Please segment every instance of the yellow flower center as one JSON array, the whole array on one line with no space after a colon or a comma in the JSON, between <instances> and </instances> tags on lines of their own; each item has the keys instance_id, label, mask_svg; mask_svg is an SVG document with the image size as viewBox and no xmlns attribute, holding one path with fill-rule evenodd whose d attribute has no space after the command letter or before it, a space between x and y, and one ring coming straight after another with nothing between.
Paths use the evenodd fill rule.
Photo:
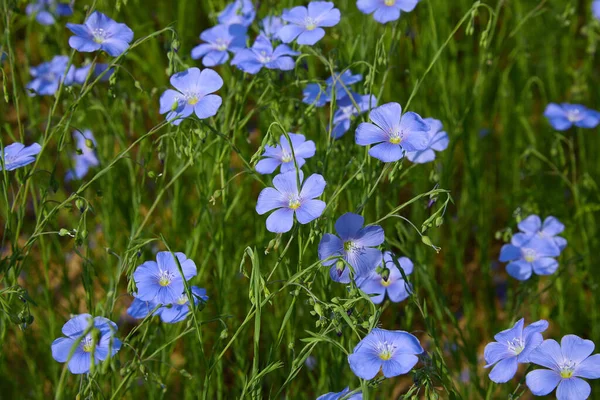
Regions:
<instances>
[{"instance_id":1,"label":"yellow flower center","mask_svg":"<svg viewBox=\"0 0 600 400\"><path fill-rule=\"evenodd\" d=\"M391 144L400 144L401 140L401 138L399 137L391 137L393 138L389 138L391 139L389 140Z\"/></svg>"},{"instance_id":2,"label":"yellow flower center","mask_svg":"<svg viewBox=\"0 0 600 400\"><path fill-rule=\"evenodd\" d=\"M316 21L313 19L309 17L307 17L305 21L305 28L309 31L316 29Z\"/></svg>"},{"instance_id":3,"label":"yellow flower center","mask_svg":"<svg viewBox=\"0 0 600 400\"><path fill-rule=\"evenodd\" d=\"M388 278L387 280L385 279L381 279L381 282L380 282L382 286L387 287L391 285L392 281Z\"/></svg>"},{"instance_id":4,"label":"yellow flower center","mask_svg":"<svg viewBox=\"0 0 600 400\"><path fill-rule=\"evenodd\" d=\"M290 209L295 210L299 208L301 204L299 200L297 199L293 199L289 201L289 208L292 208Z\"/></svg>"},{"instance_id":5,"label":"yellow flower center","mask_svg":"<svg viewBox=\"0 0 600 400\"><path fill-rule=\"evenodd\" d=\"M385 0L384 3L387 6L391 6L395 5L396 1L397 0Z\"/></svg>"},{"instance_id":6,"label":"yellow flower center","mask_svg":"<svg viewBox=\"0 0 600 400\"><path fill-rule=\"evenodd\" d=\"M194 96L188 99L188 104L193 105L197 104L199 101L198 97Z\"/></svg>"}]
</instances>

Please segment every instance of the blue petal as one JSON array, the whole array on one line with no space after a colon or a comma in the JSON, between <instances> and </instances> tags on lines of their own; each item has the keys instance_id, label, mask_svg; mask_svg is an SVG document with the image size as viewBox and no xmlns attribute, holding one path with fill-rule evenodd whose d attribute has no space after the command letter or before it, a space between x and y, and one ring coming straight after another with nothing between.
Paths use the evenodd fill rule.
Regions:
<instances>
[{"instance_id":1,"label":"blue petal","mask_svg":"<svg viewBox=\"0 0 600 400\"><path fill-rule=\"evenodd\" d=\"M557 372L549 370L540 369L529 372L526 377L526 383L528 387L533 394L537 396L542 396L546 395L550 393L554 390L561 380L561 376Z\"/></svg>"},{"instance_id":2,"label":"blue petal","mask_svg":"<svg viewBox=\"0 0 600 400\"><path fill-rule=\"evenodd\" d=\"M531 215L519 222L518 227L522 232L529 233L536 233L540 231L542 226L542 222L539 216L535 215Z\"/></svg>"},{"instance_id":3,"label":"blue petal","mask_svg":"<svg viewBox=\"0 0 600 400\"><path fill-rule=\"evenodd\" d=\"M310 31L306 30L299 35L297 39L297 43L301 45L313 45L323 38L325 34L325 30L321 28L317 28Z\"/></svg>"},{"instance_id":4,"label":"blue petal","mask_svg":"<svg viewBox=\"0 0 600 400\"><path fill-rule=\"evenodd\" d=\"M489 374L489 378L494 382L499 383L503 383L507 382L514 377L517 370L518 363L517 358L513 356L500 361L495 366Z\"/></svg>"},{"instance_id":5,"label":"blue petal","mask_svg":"<svg viewBox=\"0 0 600 400\"><path fill-rule=\"evenodd\" d=\"M565 359L568 359L576 363L580 363L591 355L595 347L594 343L590 340L583 339L575 335L569 334L571 335L565 335L561 340L561 347L562 353Z\"/></svg>"},{"instance_id":6,"label":"blue petal","mask_svg":"<svg viewBox=\"0 0 600 400\"><path fill-rule=\"evenodd\" d=\"M390 378L401 375L405 374L411 371L414 366L418 363L419 359L417 356L410 354L402 354L396 353L391 359L383 362L382 369L383 374L386 378Z\"/></svg>"},{"instance_id":7,"label":"blue petal","mask_svg":"<svg viewBox=\"0 0 600 400\"><path fill-rule=\"evenodd\" d=\"M321 216L326 206L326 203L320 200L310 200L303 203L296 211L296 218L300 224L306 224Z\"/></svg>"},{"instance_id":8,"label":"blue petal","mask_svg":"<svg viewBox=\"0 0 600 400\"><path fill-rule=\"evenodd\" d=\"M343 243L337 236L327 233L323 235L323 236L318 246L318 254L320 260L325 260L330 257L335 256L342 256L344 253ZM333 259L328 261L323 262L324 265L331 265L335 264L338 260Z\"/></svg>"},{"instance_id":9,"label":"blue petal","mask_svg":"<svg viewBox=\"0 0 600 400\"><path fill-rule=\"evenodd\" d=\"M272 213L267 219L266 224L267 230L274 233L283 233L287 232L291 230L293 226L293 221L294 211L288 208L281 208Z\"/></svg>"},{"instance_id":10,"label":"blue petal","mask_svg":"<svg viewBox=\"0 0 600 400\"><path fill-rule=\"evenodd\" d=\"M600 378L600 354L595 354L582 361L576 368L574 372L574 376L590 379L596 379Z\"/></svg>"},{"instance_id":11,"label":"blue petal","mask_svg":"<svg viewBox=\"0 0 600 400\"><path fill-rule=\"evenodd\" d=\"M403 153L402 149L400 145L385 142L376 145L369 150L369 155L384 162L395 162L399 160L403 157Z\"/></svg>"},{"instance_id":12,"label":"blue petal","mask_svg":"<svg viewBox=\"0 0 600 400\"><path fill-rule=\"evenodd\" d=\"M584 400L588 398L591 393L591 388L589 384L583 380L578 378L572 378L568 379L564 379L559 383L558 388L556 393L557 397L557 400Z\"/></svg>"},{"instance_id":13,"label":"blue petal","mask_svg":"<svg viewBox=\"0 0 600 400\"><path fill-rule=\"evenodd\" d=\"M76 341L72 338L68 338L62 337L53 341L51 347L52 357L57 361L62 363L67 361L68 357L73 346Z\"/></svg>"}]
</instances>

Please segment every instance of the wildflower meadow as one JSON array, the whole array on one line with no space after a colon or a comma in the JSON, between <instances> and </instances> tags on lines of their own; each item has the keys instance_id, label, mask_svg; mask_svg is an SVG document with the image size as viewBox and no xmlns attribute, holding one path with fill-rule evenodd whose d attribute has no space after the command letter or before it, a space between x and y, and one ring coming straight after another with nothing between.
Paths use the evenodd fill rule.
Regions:
<instances>
[{"instance_id":1,"label":"wildflower meadow","mask_svg":"<svg viewBox=\"0 0 600 400\"><path fill-rule=\"evenodd\" d=\"M172 0L0 0L0 399L366 399L600 399L600 272L600 185L600 56L600 0Z\"/></svg>"}]
</instances>

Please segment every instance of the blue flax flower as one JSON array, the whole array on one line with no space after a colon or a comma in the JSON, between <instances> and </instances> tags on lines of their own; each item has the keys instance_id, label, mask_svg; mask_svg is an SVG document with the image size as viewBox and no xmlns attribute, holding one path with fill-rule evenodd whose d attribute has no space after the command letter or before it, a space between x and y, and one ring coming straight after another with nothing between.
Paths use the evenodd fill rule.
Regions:
<instances>
[{"instance_id":1,"label":"blue flax flower","mask_svg":"<svg viewBox=\"0 0 600 400\"><path fill-rule=\"evenodd\" d=\"M145 301L138 299L134 293L134 299L127 311L128 314L133 317L139 319L143 319L151 312L155 310L153 314L159 316L162 322L169 323L177 323L187 318L190 308L190 303L186 293L184 292L177 300L176 302L170 305L162 306L152 301ZM194 286L192 286L191 289L195 304L208 301L208 297L205 289Z\"/></svg>"},{"instance_id":2,"label":"blue flax flower","mask_svg":"<svg viewBox=\"0 0 600 400\"><path fill-rule=\"evenodd\" d=\"M449 141L448 135L443 129L441 121L431 118L427 118L423 121L429 126L429 130L427 134L429 141L426 149L424 150L413 152L408 152L406 155L409 161L419 164L426 163L433 161L436 156L435 151L439 152L444 150L448 147Z\"/></svg>"},{"instance_id":3,"label":"blue flax flower","mask_svg":"<svg viewBox=\"0 0 600 400\"><path fill-rule=\"evenodd\" d=\"M509 275L519 280L526 280L530 278L533 272L538 275L551 275L558 269L558 263L553 257L560 256L560 250L552 239L544 239L536 237L529 239L525 234L515 234L511 240L511 244L507 244L502 247L499 259L502 262L510 262L506 268Z\"/></svg>"},{"instance_id":4,"label":"blue flax flower","mask_svg":"<svg viewBox=\"0 0 600 400\"><path fill-rule=\"evenodd\" d=\"M356 276L367 275L381 263L382 253L377 247L384 242L384 231L380 225L368 225L363 228L364 218L360 215L352 213L347 213L339 217L335 224L335 230L339 236L327 233L323 235L318 247L319 258L323 261L323 265L330 266L330 276L332 280L342 283L350 283L350 272L348 267L341 261L334 259L326 260L335 256L341 257L346 262L351 265Z\"/></svg>"},{"instance_id":5,"label":"blue flax flower","mask_svg":"<svg viewBox=\"0 0 600 400\"><path fill-rule=\"evenodd\" d=\"M288 140L285 135L280 135L280 144L276 146L271 146L267 145L263 154L264 158L257 163L255 170L261 174L269 174L275 171L277 167L281 166L280 172L283 173L295 170L293 155L295 155L297 165L299 169L306 163L305 159L313 157L316 151L316 147L314 142L310 140L306 141L305 136L301 134L288 133L291 143ZM292 155L292 148L294 153Z\"/></svg>"},{"instance_id":6,"label":"blue flax flower","mask_svg":"<svg viewBox=\"0 0 600 400\"><path fill-rule=\"evenodd\" d=\"M74 179L83 179L91 167L95 167L99 165L99 161L97 157L95 149L96 145L96 141L91 131L86 129L83 133L79 131L73 131L73 137L76 142L77 152L72 155L75 164L75 168L67 172L65 179L67 181Z\"/></svg>"},{"instance_id":7,"label":"blue flax flower","mask_svg":"<svg viewBox=\"0 0 600 400\"><path fill-rule=\"evenodd\" d=\"M383 24L400 19L401 11L406 12L413 11L420 0L357 0L357 7L363 14L374 14L374 20Z\"/></svg>"},{"instance_id":8,"label":"blue flax flower","mask_svg":"<svg viewBox=\"0 0 600 400\"><path fill-rule=\"evenodd\" d=\"M332 392L325 394L322 395L317 398L317 400L338 400L342 398L343 397L347 400L362 400L363 398L361 393L357 393L352 395L349 397L345 397L343 396L347 395L350 391L349 387L346 387L345 389L340 392Z\"/></svg>"},{"instance_id":9,"label":"blue flax flower","mask_svg":"<svg viewBox=\"0 0 600 400\"><path fill-rule=\"evenodd\" d=\"M116 22L107 16L99 12L94 11L83 24L66 23L67 28L72 31L75 35L70 37L69 44L72 48L81 52L92 52L102 50L114 57L119 56L129 48L129 44L133 40L134 32L125 24Z\"/></svg>"},{"instance_id":10,"label":"blue flax flower","mask_svg":"<svg viewBox=\"0 0 600 400\"><path fill-rule=\"evenodd\" d=\"M553 128L559 131L566 131L574 125L581 128L595 128L600 122L600 112L589 109L583 105L563 103L559 105L551 102L545 109L544 115L549 121Z\"/></svg>"},{"instance_id":11,"label":"blue flax flower","mask_svg":"<svg viewBox=\"0 0 600 400\"><path fill-rule=\"evenodd\" d=\"M82 85L84 84L91 70L92 64L88 64L80 68L75 69L73 77L73 83L77 84ZM90 82L99 76L108 69L108 64L103 63L99 63L94 65L94 70L93 70L90 78ZM108 81L115 71L112 67L100 80L102 82Z\"/></svg>"},{"instance_id":12,"label":"blue flax flower","mask_svg":"<svg viewBox=\"0 0 600 400\"><path fill-rule=\"evenodd\" d=\"M392 302L401 302L410 296L409 284L404 279L402 274L396 264L398 263L406 276L410 275L413 271L413 263L408 257L399 257L395 263L393 253L386 251L383 255L383 264L385 268L378 268L372 271L367 275L358 279L358 287L364 292L369 295L375 295L370 298L374 304L379 304L383 302L386 294Z\"/></svg>"},{"instance_id":13,"label":"blue flax flower","mask_svg":"<svg viewBox=\"0 0 600 400\"><path fill-rule=\"evenodd\" d=\"M18 168L25 166L34 162L38 153L41 151L41 146L37 143L27 146L17 142L5 147L0 162L0 172L4 169L7 171L11 171Z\"/></svg>"},{"instance_id":14,"label":"blue flax flower","mask_svg":"<svg viewBox=\"0 0 600 400\"><path fill-rule=\"evenodd\" d=\"M561 252L567 246L567 240L564 238L557 235L564 231L565 227L558 219L552 216L547 217L543 222L543 225L540 217L536 215L531 215L519 222L518 227L521 232L516 234L521 242L525 243L534 240L552 240Z\"/></svg>"},{"instance_id":15,"label":"blue flax flower","mask_svg":"<svg viewBox=\"0 0 600 400\"><path fill-rule=\"evenodd\" d=\"M236 66L243 71L250 74L257 74L264 66L268 69L287 71L294 69L295 65L295 61L289 56L296 56L301 53L294 51L286 45L281 44L273 50L273 46L269 39L264 36L260 35L250 49L244 49L237 52L232 60L231 64Z\"/></svg>"},{"instance_id":16,"label":"blue flax flower","mask_svg":"<svg viewBox=\"0 0 600 400\"><path fill-rule=\"evenodd\" d=\"M57 2L56 0L36 0L26 6L26 14L30 16L33 15L38 23L45 25L53 25L56 21L56 16L71 16L73 13L73 9L71 4Z\"/></svg>"},{"instance_id":17,"label":"blue flax flower","mask_svg":"<svg viewBox=\"0 0 600 400\"><path fill-rule=\"evenodd\" d=\"M67 72L67 67L69 59L67 56L55 56L50 62L46 62L34 67L30 67L30 74L34 79L27 84L25 88L29 89L28 95L32 96L39 95L52 95L56 93L62 81L64 81L64 85L70 85L73 83L75 68L71 65Z\"/></svg>"},{"instance_id":18,"label":"blue flax flower","mask_svg":"<svg viewBox=\"0 0 600 400\"><path fill-rule=\"evenodd\" d=\"M600 0L594 0L592 4L592 13L595 18L599 20L600 20Z\"/></svg>"},{"instance_id":19,"label":"blue flax flower","mask_svg":"<svg viewBox=\"0 0 600 400\"><path fill-rule=\"evenodd\" d=\"M301 45L313 45L325 36L325 30L320 27L333 27L339 23L341 16L339 9L334 8L334 2L318 1L308 3L308 7L298 6L284 12L282 16L283 20L289 23L289 24L281 28L278 33L279 38L285 43L289 43L297 38L297 43Z\"/></svg>"},{"instance_id":20,"label":"blue flax flower","mask_svg":"<svg viewBox=\"0 0 600 400\"><path fill-rule=\"evenodd\" d=\"M350 128L352 118L361 115L377 105L377 98L372 95L360 95L352 92L351 96L344 97L343 99L338 102L338 108L334 114L333 119L333 124L334 124L331 135L334 139L340 139Z\"/></svg>"},{"instance_id":21,"label":"blue flax flower","mask_svg":"<svg viewBox=\"0 0 600 400\"><path fill-rule=\"evenodd\" d=\"M117 331L117 325L108 319L103 317L97 317L93 318L90 314L81 314L75 316L65 323L62 329L62 333L66 336L54 340L51 346L52 355L55 360L62 363L67 362L69 371L74 374L81 374L90 372L93 357L94 365L115 355L121 347L121 341L114 336ZM94 338L91 330L86 334L84 333L92 327L99 331L98 341L94 344ZM69 358L71 350L75 346L74 354Z\"/></svg>"},{"instance_id":22,"label":"blue flax flower","mask_svg":"<svg viewBox=\"0 0 600 400\"><path fill-rule=\"evenodd\" d=\"M300 187L298 186L296 170L277 175L273 180L274 188L269 187L262 190L258 198L256 210L260 216L272 210L276 210L267 218L266 225L268 231L275 233L282 233L287 232L292 229L295 214L297 219L300 224L307 224L320 216L323 212L326 205L324 201L314 199L322 195L326 182L322 176L318 174L312 174L307 180L303 182L303 175L300 170Z\"/></svg>"},{"instance_id":23,"label":"blue flax flower","mask_svg":"<svg viewBox=\"0 0 600 400\"><path fill-rule=\"evenodd\" d=\"M419 115L413 112L407 112L402 115L402 109L399 103L388 103L371 110L370 119L375 123L361 123L356 130L355 139L357 144L363 146L377 144L368 151L371 156L385 162L394 162L400 160L406 152L412 152L425 150L429 142L429 127Z\"/></svg>"},{"instance_id":24,"label":"blue flax flower","mask_svg":"<svg viewBox=\"0 0 600 400\"><path fill-rule=\"evenodd\" d=\"M176 90L168 89L161 95L160 102L160 114L168 113L166 119L174 125L179 125L182 121L193 113L200 119L204 119L215 116L222 103L221 96L210 94L222 88L223 81L218 73L211 69L205 69L201 71L199 68L194 67L172 75L170 79L170 83Z\"/></svg>"},{"instance_id":25,"label":"blue flax flower","mask_svg":"<svg viewBox=\"0 0 600 400\"><path fill-rule=\"evenodd\" d=\"M543 342L543 337L541 333L545 331L548 327L548 322L544 320L537 321L524 328L524 319L522 318L510 329L504 330L493 337L497 340L486 345L484 352L487 369L495 364L489 375L490 379L497 383L504 383L513 378L517 370L519 363L528 363L530 354Z\"/></svg>"},{"instance_id":26,"label":"blue flax flower","mask_svg":"<svg viewBox=\"0 0 600 400\"><path fill-rule=\"evenodd\" d=\"M261 28L260 34L266 37L271 40L276 39L279 31L285 24L284 20L279 16L268 16L263 18L261 22L262 30Z\"/></svg>"},{"instance_id":27,"label":"blue flax flower","mask_svg":"<svg viewBox=\"0 0 600 400\"><path fill-rule=\"evenodd\" d=\"M219 24L230 25L239 24L248 27L252 24L256 16L256 11L251 0L235 0L235 1L227 5L225 9L219 14L218 19Z\"/></svg>"},{"instance_id":28,"label":"blue flax flower","mask_svg":"<svg viewBox=\"0 0 600 400\"><path fill-rule=\"evenodd\" d=\"M228 51L235 52L245 48L247 37L247 29L244 25L235 24L233 25L218 25L204 31L200 34L200 39L208 43L200 44L192 49L191 55L193 59L198 59L202 58L203 65L210 67L222 64L228 61L229 57Z\"/></svg>"},{"instance_id":29,"label":"blue flax flower","mask_svg":"<svg viewBox=\"0 0 600 400\"><path fill-rule=\"evenodd\" d=\"M361 74L353 75L350 70L347 70L342 73L334 73L334 75L326 80L326 87L325 91L322 90L320 85L316 83L308 84L303 91L303 102L307 104L312 104L318 107L322 107L327 103L332 101L332 93L334 90L338 101L348 97L350 93L350 85L361 81L363 78Z\"/></svg>"},{"instance_id":30,"label":"blue flax flower","mask_svg":"<svg viewBox=\"0 0 600 400\"><path fill-rule=\"evenodd\" d=\"M555 340L549 339L544 341L530 356L530 362L550 369L540 369L529 372L526 377L526 384L534 395L544 396L550 393L557 387L556 395L558 400L583 400L588 398L591 393L590 385L581 378L590 379L600 379L600 354L591 355L595 347L592 341L583 339L575 335L567 335L562 338L560 346Z\"/></svg>"},{"instance_id":31,"label":"blue flax flower","mask_svg":"<svg viewBox=\"0 0 600 400\"><path fill-rule=\"evenodd\" d=\"M348 357L350 367L357 377L367 380L373 379L382 369L384 377L389 378L408 373L417 363L419 359L417 356L424 352L417 338L413 335L404 331L391 331L375 328L366 336L360 341Z\"/></svg>"},{"instance_id":32,"label":"blue flax flower","mask_svg":"<svg viewBox=\"0 0 600 400\"><path fill-rule=\"evenodd\" d=\"M182 252L175 253L183 272L183 276L181 275L176 261L172 254L167 251L157 253L156 262L152 261L147 261L137 267L133 275L138 291L137 298L143 301L153 302L156 304L166 305L176 303L180 298L184 292L184 283L183 279L188 280L195 276L197 272L195 263L189 259Z\"/></svg>"}]
</instances>

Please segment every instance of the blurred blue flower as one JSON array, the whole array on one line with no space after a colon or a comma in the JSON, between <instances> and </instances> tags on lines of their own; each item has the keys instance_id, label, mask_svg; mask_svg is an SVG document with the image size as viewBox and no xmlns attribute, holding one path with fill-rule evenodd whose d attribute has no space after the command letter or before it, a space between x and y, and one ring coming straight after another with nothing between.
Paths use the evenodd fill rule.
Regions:
<instances>
[{"instance_id":1,"label":"blurred blue flower","mask_svg":"<svg viewBox=\"0 0 600 400\"><path fill-rule=\"evenodd\" d=\"M559 105L551 102L545 109L544 115L549 121L553 128L559 131L566 131L574 125L581 128L595 128L600 122L600 112L589 109L583 105L563 103Z\"/></svg>"},{"instance_id":2,"label":"blurred blue flower","mask_svg":"<svg viewBox=\"0 0 600 400\"><path fill-rule=\"evenodd\" d=\"M292 70L295 66L295 61L289 56L295 56L301 53L294 51L286 45L282 44L278 46L273 51L273 46L269 39L264 36L260 35L250 49L244 49L237 52L232 60L231 64L236 66L241 70L250 74L256 74L264 67L270 69L286 71Z\"/></svg>"},{"instance_id":3,"label":"blurred blue flower","mask_svg":"<svg viewBox=\"0 0 600 400\"><path fill-rule=\"evenodd\" d=\"M235 1L227 5L225 9L219 14L218 19L219 24L230 25L237 24L249 27L256 17L256 11L251 0L235 0Z\"/></svg>"},{"instance_id":4,"label":"blurred blue flower","mask_svg":"<svg viewBox=\"0 0 600 400\"><path fill-rule=\"evenodd\" d=\"M200 39L208 43L200 44L192 49L191 53L192 59L198 59L202 58L203 65L210 67L222 64L228 61L229 57L228 51L235 52L245 48L247 37L247 29L244 25L235 24L233 25L218 25L204 31L200 34Z\"/></svg>"},{"instance_id":5,"label":"blurred blue flower","mask_svg":"<svg viewBox=\"0 0 600 400\"><path fill-rule=\"evenodd\" d=\"M75 165L74 169L68 171L65 177L65 181L69 181L73 179L82 179L87 173L91 167L99 166L99 161L96 155L96 141L91 131L86 129L84 132L76 131L73 132L73 137L76 142L76 147L78 151L72 155Z\"/></svg>"},{"instance_id":6,"label":"blurred blue flower","mask_svg":"<svg viewBox=\"0 0 600 400\"><path fill-rule=\"evenodd\" d=\"M137 267L133 274L134 280L138 289L137 296L139 300L151 302L158 304L165 305L177 303L184 292L184 284L183 279L188 280L195 276L197 272L195 263L180 252L174 253L177 258L183 272L183 276L181 275L176 260L169 251L157 252L156 261L147 261Z\"/></svg>"},{"instance_id":7,"label":"blurred blue flower","mask_svg":"<svg viewBox=\"0 0 600 400\"><path fill-rule=\"evenodd\" d=\"M322 176L318 174L312 174L303 184L303 174L300 170L300 189L298 186L296 170L288 172L277 175L273 180L274 188L269 187L262 190L258 198L256 210L260 216L272 210L276 210L267 218L266 225L268 231L275 233L282 233L287 232L292 229L295 214L297 219L300 224L307 224L322 215L326 205L324 201L314 199L321 196L327 183Z\"/></svg>"},{"instance_id":8,"label":"blurred blue flower","mask_svg":"<svg viewBox=\"0 0 600 400\"><path fill-rule=\"evenodd\" d=\"M524 328L524 319L522 318L510 329L504 330L493 337L497 340L486 345L484 352L485 361L488 364L484 367L488 368L496 364L490 373L489 376L492 381L498 383L503 383L507 382L514 377L519 363L529 363L528 357L543 341L542 333L548 328L548 322L544 320L537 321Z\"/></svg>"},{"instance_id":9,"label":"blurred blue flower","mask_svg":"<svg viewBox=\"0 0 600 400\"><path fill-rule=\"evenodd\" d=\"M316 83L308 84L303 91L303 102L307 104L311 104L317 107L322 107L327 103L332 101L332 93L335 89L336 99L339 101L349 96L350 92L350 85L361 81L363 78L361 74L353 75L350 70L347 70L342 73L334 73L334 75L326 80L326 87L325 91L322 90L320 85Z\"/></svg>"},{"instance_id":10,"label":"blurred blue flower","mask_svg":"<svg viewBox=\"0 0 600 400\"><path fill-rule=\"evenodd\" d=\"M60 16L71 16L73 13L73 9L71 4L58 2L55 0L34 0L32 3L28 4L25 11L28 16L34 16L37 22L43 25L53 25L56 21L55 17Z\"/></svg>"},{"instance_id":11,"label":"blurred blue flower","mask_svg":"<svg viewBox=\"0 0 600 400\"><path fill-rule=\"evenodd\" d=\"M285 24L284 20L279 16L268 16L263 18L261 22L262 30L261 28L260 34L266 37L271 40L276 39L279 31Z\"/></svg>"},{"instance_id":12,"label":"blurred blue flower","mask_svg":"<svg viewBox=\"0 0 600 400\"><path fill-rule=\"evenodd\" d=\"M326 31L320 27L333 27L339 23L341 16L339 9L334 8L334 2L318 1L308 3L308 7L298 6L284 12L282 16L283 20L289 23L280 29L278 33L279 38L285 43L289 43L297 38L297 43L301 45L313 45L323 38Z\"/></svg>"},{"instance_id":13,"label":"blurred blue flower","mask_svg":"<svg viewBox=\"0 0 600 400\"><path fill-rule=\"evenodd\" d=\"M292 153L292 148L295 156L297 165L299 169L306 163L305 159L313 157L316 151L316 147L314 142L310 140L306 141L305 136L301 134L288 133L291 143L288 140L284 134L280 136L279 144L275 146L265 146L265 150L262 156L265 157L256 164L256 171L262 174L268 174L272 173L281 165L280 173L283 173L295 170L294 161Z\"/></svg>"},{"instance_id":14,"label":"blurred blue flower","mask_svg":"<svg viewBox=\"0 0 600 400\"><path fill-rule=\"evenodd\" d=\"M317 398L317 400L338 400L342 398L343 397L347 400L362 400L363 398L362 393L358 393L354 394L349 397L344 397L344 395L348 394L350 391L349 387L346 387L345 389L340 392L332 392L322 395Z\"/></svg>"},{"instance_id":15,"label":"blurred blue flower","mask_svg":"<svg viewBox=\"0 0 600 400\"><path fill-rule=\"evenodd\" d=\"M449 141L447 133L443 129L441 121L431 118L427 118L423 121L429 126L429 130L427 134L429 141L426 149L424 150L413 152L407 152L406 156L410 162L419 164L426 163L433 161L436 156L435 151L439 152L444 150L448 147Z\"/></svg>"},{"instance_id":16,"label":"blurred blue flower","mask_svg":"<svg viewBox=\"0 0 600 400\"><path fill-rule=\"evenodd\" d=\"M157 307L159 304L152 301L146 301L140 300L134 293L134 299L127 312L132 318L143 319L153 310L157 310L152 314L159 316L163 323L176 323L182 321L188 316L190 308L190 303L186 293L184 292L177 300L176 302L170 305ZM200 288L192 285L191 290L194 297L194 303L197 304L201 301L206 303L209 299L204 288Z\"/></svg>"},{"instance_id":17,"label":"blurred blue flower","mask_svg":"<svg viewBox=\"0 0 600 400\"><path fill-rule=\"evenodd\" d=\"M595 18L599 20L600 20L600 0L594 0L592 3L592 13L594 17Z\"/></svg>"},{"instance_id":18,"label":"blurred blue flower","mask_svg":"<svg viewBox=\"0 0 600 400\"><path fill-rule=\"evenodd\" d=\"M529 242L531 240L552 240L561 252L567 246L567 240L564 238L557 235L564 231L565 227L558 219L552 216L547 217L542 224L541 218L536 215L531 215L519 222L518 227L523 234L517 234L520 242L525 243Z\"/></svg>"},{"instance_id":19,"label":"blurred blue flower","mask_svg":"<svg viewBox=\"0 0 600 400\"><path fill-rule=\"evenodd\" d=\"M67 67L69 59L67 56L55 56L51 61L43 63L35 67L30 67L30 74L34 79L25 86L27 87L29 96L42 95L52 95L56 93L62 80L66 86L73 84L75 69L71 64L67 72Z\"/></svg>"},{"instance_id":20,"label":"blurred blue flower","mask_svg":"<svg viewBox=\"0 0 600 400\"><path fill-rule=\"evenodd\" d=\"M350 367L357 377L367 380L373 379L382 369L384 377L389 378L408 373L417 363L419 359L418 355L422 354L424 351L417 338L413 335L404 331L391 331L375 328L371 332L360 341L348 357Z\"/></svg>"},{"instance_id":21,"label":"blurred blue flower","mask_svg":"<svg viewBox=\"0 0 600 400\"><path fill-rule=\"evenodd\" d=\"M215 116L222 103L221 96L210 94L222 88L223 81L218 73L211 69L205 69L201 71L199 68L194 67L172 75L170 79L170 83L176 90L168 89L160 96L160 114L168 113L166 119L174 125L179 125L182 121L193 113L200 119L204 119Z\"/></svg>"},{"instance_id":22,"label":"blurred blue flower","mask_svg":"<svg viewBox=\"0 0 600 400\"><path fill-rule=\"evenodd\" d=\"M562 338L560 346L554 339L545 340L529 357L530 362L550 369L540 369L529 372L526 377L526 384L535 396L544 396L550 393L558 386L556 394L558 400L583 400L588 398L591 393L591 386L581 378L590 379L600 379L600 354L591 355L595 346L592 341L583 339L575 335L567 335Z\"/></svg>"},{"instance_id":23,"label":"blurred blue flower","mask_svg":"<svg viewBox=\"0 0 600 400\"><path fill-rule=\"evenodd\" d=\"M25 166L34 162L38 153L41 151L41 146L37 143L27 146L17 142L5 147L0 161L0 172L4 169L7 171L11 171L18 168Z\"/></svg>"},{"instance_id":24,"label":"blurred blue flower","mask_svg":"<svg viewBox=\"0 0 600 400\"><path fill-rule=\"evenodd\" d=\"M70 37L69 42L70 47L81 52L93 52L98 50L102 50L114 57L118 56L128 49L130 43L133 39L134 33L126 24L116 22L104 14L94 11L83 24L66 23L67 28L72 31L75 35Z\"/></svg>"},{"instance_id":25,"label":"blurred blue flower","mask_svg":"<svg viewBox=\"0 0 600 400\"><path fill-rule=\"evenodd\" d=\"M116 324L108 319L103 317L98 317L92 318L91 314L80 314L75 316L65 323L61 331L66 337L55 339L51 345L52 356L57 361L63 363L68 361L68 368L71 373L76 374L88 373L91 369L92 355L95 365L104 360L115 355L121 349L121 341L114 336L118 329ZM92 327L99 331L99 336L98 341L94 343L93 335L91 331L84 335L85 332ZM73 355L69 358L73 346L76 346Z\"/></svg>"},{"instance_id":26,"label":"blurred blue flower","mask_svg":"<svg viewBox=\"0 0 600 400\"><path fill-rule=\"evenodd\" d=\"M89 64L82 67L75 69L73 79L73 83L83 85L85 82L92 66L92 64ZM94 69L90 77L90 81L96 78L108 69L108 64L102 63L98 63L94 65ZM114 68L112 68L99 80L102 82L108 81L114 72Z\"/></svg>"},{"instance_id":27,"label":"blurred blue flower","mask_svg":"<svg viewBox=\"0 0 600 400\"><path fill-rule=\"evenodd\" d=\"M552 239L530 238L523 234L515 234L511 240L511 244L505 244L501 249L499 260L502 262L510 262L506 268L509 275L519 280L526 280L530 278L533 272L538 275L549 275L554 273L558 267L558 262L552 257L556 257L560 254L560 250Z\"/></svg>"},{"instance_id":28,"label":"blurred blue flower","mask_svg":"<svg viewBox=\"0 0 600 400\"><path fill-rule=\"evenodd\" d=\"M413 271L413 263L408 257L401 257L394 261L395 255L387 250L383 255L383 264L385 268L378 268L372 271L368 274L357 279L357 286L364 292L369 295L376 294L370 298L374 304L378 304L383 303L386 293L391 302L400 302L409 297L410 293L407 287L408 283L404 279L396 263L398 263L406 276L410 275Z\"/></svg>"},{"instance_id":29,"label":"blurred blue flower","mask_svg":"<svg viewBox=\"0 0 600 400\"><path fill-rule=\"evenodd\" d=\"M352 92L351 96L347 96L338 102L338 108L335 112L333 118L333 124L334 124L331 135L334 139L340 139L350 128L351 122L353 118L366 112L377 105L377 100L375 96L371 95L360 95Z\"/></svg>"},{"instance_id":30,"label":"blurred blue flower","mask_svg":"<svg viewBox=\"0 0 600 400\"><path fill-rule=\"evenodd\" d=\"M323 235L318 247L318 255L324 266L330 266L330 276L333 281L344 283L350 283L350 272L345 263L335 259L323 261L334 256L338 256L351 265L356 276L366 276L382 262L382 252L376 248L384 242L384 231L380 225L368 225L363 228L364 218L360 215L348 212L339 217L335 224L335 230L339 236L327 233Z\"/></svg>"},{"instance_id":31,"label":"blurred blue flower","mask_svg":"<svg viewBox=\"0 0 600 400\"><path fill-rule=\"evenodd\" d=\"M401 11L406 12L413 11L420 0L357 0L356 6L363 14L370 14L374 13L374 20L383 24L400 19Z\"/></svg>"},{"instance_id":32,"label":"blurred blue flower","mask_svg":"<svg viewBox=\"0 0 600 400\"><path fill-rule=\"evenodd\" d=\"M387 103L372 110L370 114L370 119L375 123L361 123L356 130L355 139L357 144L363 146L378 144L369 150L369 154L373 157L385 162L394 162L400 160L403 156L403 152L414 152L426 149L429 142L429 137L428 135L429 127L419 115L413 112L408 112L402 115L402 109L399 103Z\"/></svg>"}]
</instances>

